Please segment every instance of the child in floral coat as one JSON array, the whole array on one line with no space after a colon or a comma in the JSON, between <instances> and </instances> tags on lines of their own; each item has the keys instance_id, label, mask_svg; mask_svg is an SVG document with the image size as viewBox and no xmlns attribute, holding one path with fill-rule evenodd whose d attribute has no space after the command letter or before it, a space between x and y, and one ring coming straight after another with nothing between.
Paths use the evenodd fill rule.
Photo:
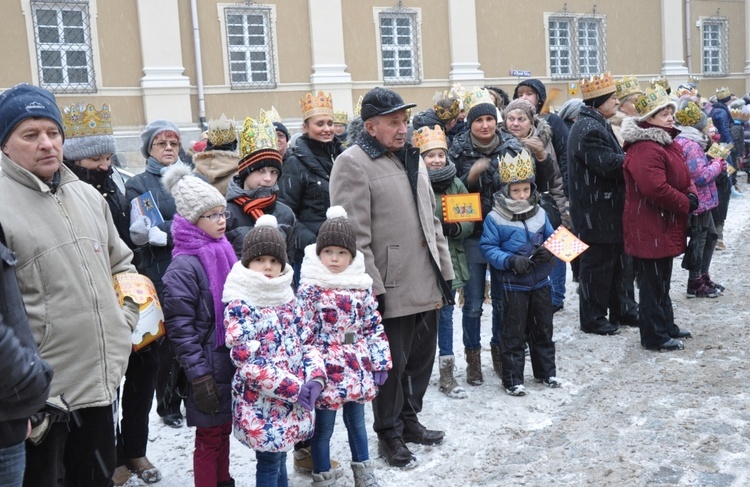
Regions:
<instances>
[{"instance_id":1,"label":"child in floral coat","mask_svg":"<svg viewBox=\"0 0 750 487\"><path fill-rule=\"evenodd\" d=\"M343 416L348 432L355 486L377 486L373 463L369 458L366 429L364 422L364 403L372 401L387 377L387 370L392 367L389 345L382 326L380 314L376 311L377 302L372 293L372 279L365 271L364 255L356 250L356 240L354 230L348 222L345 210L338 205L327 209L327 219L320 227L316 244L307 246L301 268L301 279L297 298L302 311L301 325L312 329L316 337L316 344L324 359L328 382L316 404L315 434L311 441L313 464L313 487L332 485L336 479L330 463L330 440L334 427L336 411L343 408Z\"/></svg>"},{"instance_id":2,"label":"child in floral coat","mask_svg":"<svg viewBox=\"0 0 750 487\"><path fill-rule=\"evenodd\" d=\"M297 442L312 437L314 422L313 406L325 383L324 366L320 352L313 346L314 335L308 325L299 322L300 311L296 304L291 286L293 271L287 260L285 237L277 228L275 216L264 215L257 219L256 225L244 239L241 261L234 265L228 277L224 290L226 343L231 349L231 357L237 369L233 381L233 417L234 435L244 444L257 451L256 486L287 486L286 453Z\"/></svg>"}]
</instances>

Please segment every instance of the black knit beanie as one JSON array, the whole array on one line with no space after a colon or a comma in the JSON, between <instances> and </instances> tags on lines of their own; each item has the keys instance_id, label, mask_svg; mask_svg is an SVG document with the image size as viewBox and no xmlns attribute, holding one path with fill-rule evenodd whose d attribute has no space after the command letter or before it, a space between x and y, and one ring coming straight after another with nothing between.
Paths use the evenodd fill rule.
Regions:
<instances>
[{"instance_id":1,"label":"black knit beanie","mask_svg":"<svg viewBox=\"0 0 750 487\"><path fill-rule=\"evenodd\" d=\"M497 110L496 106L492 103L481 103L473 107L472 107L467 116L467 121L469 128L475 120L481 116L488 115L492 116L497 122Z\"/></svg>"}]
</instances>

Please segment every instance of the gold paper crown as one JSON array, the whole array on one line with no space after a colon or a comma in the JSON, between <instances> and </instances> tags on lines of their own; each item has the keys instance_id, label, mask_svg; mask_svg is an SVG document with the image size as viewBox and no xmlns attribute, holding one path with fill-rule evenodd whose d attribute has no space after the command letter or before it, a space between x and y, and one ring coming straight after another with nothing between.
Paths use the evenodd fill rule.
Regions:
<instances>
[{"instance_id":1,"label":"gold paper crown","mask_svg":"<svg viewBox=\"0 0 750 487\"><path fill-rule=\"evenodd\" d=\"M463 97L463 108L468 113L473 108L478 105L486 103L494 106L493 98L491 96L488 90L478 87L474 87L471 91L466 91Z\"/></svg>"},{"instance_id":2,"label":"gold paper crown","mask_svg":"<svg viewBox=\"0 0 750 487\"><path fill-rule=\"evenodd\" d=\"M687 83L690 85L694 88L699 84L699 80L696 76L692 75L689 75Z\"/></svg>"},{"instance_id":3,"label":"gold paper crown","mask_svg":"<svg viewBox=\"0 0 750 487\"><path fill-rule=\"evenodd\" d=\"M327 96L323 91L319 91L314 98L312 93L307 93L304 98L300 98L300 105L302 112L302 117L304 121L315 115L328 115L333 116L334 114L332 99L330 92Z\"/></svg>"},{"instance_id":4,"label":"gold paper crown","mask_svg":"<svg viewBox=\"0 0 750 487\"><path fill-rule=\"evenodd\" d=\"M439 119L443 121L448 121L457 117L460 112L460 105L459 100L451 96L448 92L444 92L442 95L438 92L435 99L433 108ZM446 108L438 104L443 100L452 101L451 105Z\"/></svg>"},{"instance_id":5,"label":"gold paper crown","mask_svg":"<svg viewBox=\"0 0 750 487\"><path fill-rule=\"evenodd\" d=\"M281 123L282 119L280 115L274 106L272 106L270 110L265 112L267 116L267 117L272 123L275 122Z\"/></svg>"},{"instance_id":6,"label":"gold paper crown","mask_svg":"<svg viewBox=\"0 0 750 487\"><path fill-rule=\"evenodd\" d=\"M680 124L684 126L693 126L700 122L702 118L703 113L693 100L686 103L685 107L675 113L675 117Z\"/></svg>"},{"instance_id":7,"label":"gold paper crown","mask_svg":"<svg viewBox=\"0 0 750 487\"><path fill-rule=\"evenodd\" d=\"M438 125L436 125L434 130L427 126L421 128L414 132L412 142L413 146L419 148L421 154L433 149L439 148L448 151L446 136L442 128Z\"/></svg>"},{"instance_id":8,"label":"gold paper crown","mask_svg":"<svg viewBox=\"0 0 750 487\"><path fill-rule=\"evenodd\" d=\"M344 111L335 111L333 115L334 123L347 125L349 122L348 113Z\"/></svg>"},{"instance_id":9,"label":"gold paper crown","mask_svg":"<svg viewBox=\"0 0 750 487\"><path fill-rule=\"evenodd\" d=\"M596 75L590 78L581 80L581 88L582 98L585 100L596 98L603 95L612 93L616 91L616 87L614 81L610 72L605 72L600 75Z\"/></svg>"},{"instance_id":10,"label":"gold paper crown","mask_svg":"<svg viewBox=\"0 0 750 487\"><path fill-rule=\"evenodd\" d=\"M234 122L227 119L223 112L221 116L218 120L211 120L208 124L208 132L207 137L213 146L220 146L234 142L237 137Z\"/></svg>"},{"instance_id":11,"label":"gold paper crown","mask_svg":"<svg viewBox=\"0 0 750 487\"><path fill-rule=\"evenodd\" d=\"M247 117L244 122L240 135L240 158L242 159L251 154L263 149L278 150L278 144L276 130L269 116L268 112L261 110L260 115L257 120Z\"/></svg>"},{"instance_id":12,"label":"gold paper crown","mask_svg":"<svg viewBox=\"0 0 750 487\"><path fill-rule=\"evenodd\" d=\"M101 111L97 111L92 104L83 105L82 103L63 107L61 111L65 138L71 138L104 135L113 135L110 107L103 103Z\"/></svg>"},{"instance_id":13,"label":"gold paper crown","mask_svg":"<svg viewBox=\"0 0 750 487\"><path fill-rule=\"evenodd\" d=\"M728 87L721 87L716 90L716 96L718 100L720 100L726 98L731 97L731 93Z\"/></svg>"},{"instance_id":14,"label":"gold paper crown","mask_svg":"<svg viewBox=\"0 0 750 487\"><path fill-rule=\"evenodd\" d=\"M665 92L669 92L671 89L669 83L669 82L666 76L663 75L657 78L652 78L650 82L650 86L653 88L659 86L664 89Z\"/></svg>"},{"instance_id":15,"label":"gold paper crown","mask_svg":"<svg viewBox=\"0 0 750 487\"><path fill-rule=\"evenodd\" d=\"M712 158L725 159L731 152L732 147L733 149L733 144L725 144L713 143L709 149L706 154Z\"/></svg>"},{"instance_id":16,"label":"gold paper crown","mask_svg":"<svg viewBox=\"0 0 750 487\"><path fill-rule=\"evenodd\" d=\"M513 157L506 152L504 156L500 160L498 166L498 172L500 180L503 184L507 184L519 182L528 182L535 176L534 168L534 164L528 152L524 148L517 156Z\"/></svg>"},{"instance_id":17,"label":"gold paper crown","mask_svg":"<svg viewBox=\"0 0 750 487\"><path fill-rule=\"evenodd\" d=\"M353 109L353 116L356 118L361 116L361 112L363 97L361 94L358 100Z\"/></svg>"},{"instance_id":18,"label":"gold paper crown","mask_svg":"<svg viewBox=\"0 0 750 487\"><path fill-rule=\"evenodd\" d=\"M643 93L643 92L637 79L633 76L625 76L620 80L616 80L615 83L616 91L618 100L622 100L628 96L637 93Z\"/></svg>"},{"instance_id":19,"label":"gold paper crown","mask_svg":"<svg viewBox=\"0 0 750 487\"><path fill-rule=\"evenodd\" d=\"M732 108L731 110L730 108L730 113L733 119L738 120L740 120L744 122L748 121L750 118L750 113L746 112L741 109Z\"/></svg>"},{"instance_id":20,"label":"gold paper crown","mask_svg":"<svg viewBox=\"0 0 750 487\"><path fill-rule=\"evenodd\" d=\"M639 114L639 115L644 116L652 112L661 106L663 106L670 102L671 100L662 86L657 84L648 87L643 95L639 96L635 103L635 107Z\"/></svg>"}]
</instances>

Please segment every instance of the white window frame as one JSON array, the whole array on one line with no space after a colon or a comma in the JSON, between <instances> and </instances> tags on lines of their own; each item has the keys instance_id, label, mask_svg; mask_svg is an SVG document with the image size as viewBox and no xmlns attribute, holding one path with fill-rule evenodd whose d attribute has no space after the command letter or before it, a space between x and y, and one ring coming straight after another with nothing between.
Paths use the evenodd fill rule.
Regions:
<instances>
[{"instance_id":1,"label":"white window frame","mask_svg":"<svg viewBox=\"0 0 750 487\"><path fill-rule=\"evenodd\" d=\"M395 8L377 8L373 8L373 20L375 25L376 47L379 77L381 82L385 85L420 85L423 79L421 30L422 22L421 9L399 7ZM411 57L411 76L386 76L384 65L384 52L402 51L405 49L392 49L388 45L384 46L382 41L381 18L390 18L395 19L408 18L411 24L411 41L410 45ZM398 37L398 31L393 33ZM399 70L398 65L394 69Z\"/></svg>"},{"instance_id":2,"label":"white window frame","mask_svg":"<svg viewBox=\"0 0 750 487\"><path fill-rule=\"evenodd\" d=\"M245 5L234 3L221 3L217 5L221 34L225 79L225 83L233 90L275 89L279 83L278 74L278 58L276 28L276 5L256 4ZM266 31L263 35L266 41L261 48L245 45L230 46L227 19L228 11L244 11L242 15L259 15L263 16ZM233 80L233 63L231 59L232 53L245 53L249 54L263 52L266 57L266 62L267 81L254 81L250 79L252 75L252 67L244 72L249 76L245 81L239 81ZM243 22L243 35L246 39L248 34L247 23ZM244 61L247 68L248 61ZM248 62L252 64L252 60Z\"/></svg>"},{"instance_id":3,"label":"white window frame","mask_svg":"<svg viewBox=\"0 0 750 487\"><path fill-rule=\"evenodd\" d=\"M707 77L717 77L729 75L729 22L727 17L699 17L701 36L701 58L702 74ZM707 39L707 35L712 33L708 31L715 31L717 38L713 39ZM715 45L707 45L707 40L715 40L719 43ZM706 63L708 57L717 63Z\"/></svg>"},{"instance_id":4,"label":"white window frame","mask_svg":"<svg viewBox=\"0 0 750 487\"><path fill-rule=\"evenodd\" d=\"M565 12L561 13L544 13L544 20L547 48L547 69L551 79L577 79L594 75L606 71L606 17L601 14L579 14ZM554 41L551 36L556 32L561 32L561 24L567 24L567 49L564 43ZM567 71L554 73L554 69L561 70L562 66L561 62L567 57L568 67ZM583 28L589 33L595 32L596 36L592 38L588 36L581 36ZM589 28L589 24L594 24L594 29ZM554 39L561 39L559 35Z\"/></svg>"}]
</instances>

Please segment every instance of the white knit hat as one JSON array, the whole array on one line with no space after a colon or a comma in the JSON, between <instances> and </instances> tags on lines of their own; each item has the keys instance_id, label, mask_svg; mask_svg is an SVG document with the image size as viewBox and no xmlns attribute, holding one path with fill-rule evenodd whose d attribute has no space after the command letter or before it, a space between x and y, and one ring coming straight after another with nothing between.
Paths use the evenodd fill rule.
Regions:
<instances>
[{"instance_id":1,"label":"white knit hat","mask_svg":"<svg viewBox=\"0 0 750 487\"><path fill-rule=\"evenodd\" d=\"M193 175L190 167L178 161L178 163L171 164L162 177L162 183L166 190L171 194L175 201L177 212L191 223L195 223L203 213L213 208L226 205L226 199L218 190L198 177Z\"/></svg>"}]
</instances>

